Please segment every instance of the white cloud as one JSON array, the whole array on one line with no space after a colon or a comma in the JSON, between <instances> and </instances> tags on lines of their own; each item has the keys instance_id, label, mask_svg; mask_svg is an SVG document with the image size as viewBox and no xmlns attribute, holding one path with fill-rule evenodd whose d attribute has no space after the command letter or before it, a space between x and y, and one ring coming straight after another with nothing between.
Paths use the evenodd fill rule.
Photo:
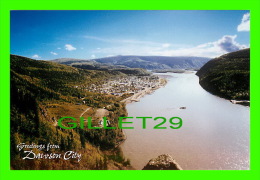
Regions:
<instances>
[{"instance_id":1,"label":"white cloud","mask_svg":"<svg viewBox=\"0 0 260 180\"><path fill-rule=\"evenodd\" d=\"M232 36L228 35L226 35L224 36L216 42L216 45L222 49L223 50L227 52L231 52L236 51L240 49L242 49L246 47L245 45L241 45L235 41L235 40L237 36L237 35Z\"/></svg>"},{"instance_id":2,"label":"white cloud","mask_svg":"<svg viewBox=\"0 0 260 180\"><path fill-rule=\"evenodd\" d=\"M56 48L60 50L61 48L60 47Z\"/></svg>"},{"instance_id":3,"label":"white cloud","mask_svg":"<svg viewBox=\"0 0 260 180\"><path fill-rule=\"evenodd\" d=\"M70 44L66 44L65 47L66 50L71 51L72 51L77 49Z\"/></svg>"},{"instance_id":4,"label":"white cloud","mask_svg":"<svg viewBox=\"0 0 260 180\"><path fill-rule=\"evenodd\" d=\"M91 59L95 59L96 57L93 53L91 56Z\"/></svg>"},{"instance_id":5,"label":"white cloud","mask_svg":"<svg viewBox=\"0 0 260 180\"><path fill-rule=\"evenodd\" d=\"M246 13L245 15L244 13L241 23L238 25L237 30L238 31L250 31L250 13Z\"/></svg>"},{"instance_id":6,"label":"white cloud","mask_svg":"<svg viewBox=\"0 0 260 180\"><path fill-rule=\"evenodd\" d=\"M31 57L34 59L38 59L42 58L38 55L36 54Z\"/></svg>"},{"instance_id":7,"label":"white cloud","mask_svg":"<svg viewBox=\"0 0 260 180\"><path fill-rule=\"evenodd\" d=\"M163 48L167 48L171 46L171 44L167 43L163 44L162 45Z\"/></svg>"},{"instance_id":8,"label":"white cloud","mask_svg":"<svg viewBox=\"0 0 260 180\"><path fill-rule=\"evenodd\" d=\"M112 46L104 48L97 50L97 49L92 51L93 54L99 54L100 56L115 55L147 55L170 56L191 56L212 57L216 57L226 53L249 47L245 45L242 45L235 41L236 35L225 35L217 40L213 42L204 43L196 46L192 46L184 45L181 48L173 44L165 45L159 43L135 44L123 43L117 46Z\"/></svg>"},{"instance_id":9,"label":"white cloud","mask_svg":"<svg viewBox=\"0 0 260 180\"><path fill-rule=\"evenodd\" d=\"M248 47L246 45L242 45L235 41L235 40L237 36L236 35L230 36L232 35L224 35L223 37L216 41L202 44L193 47L187 48L181 48L173 50L170 50L158 52L158 54L162 55L173 56L192 56L211 57L216 57L226 53L235 51L246 48Z\"/></svg>"},{"instance_id":10,"label":"white cloud","mask_svg":"<svg viewBox=\"0 0 260 180\"><path fill-rule=\"evenodd\" d=\"M58 55L58 54L54 52L49 52L53 55Z\"/></svg>"}]
</instances>

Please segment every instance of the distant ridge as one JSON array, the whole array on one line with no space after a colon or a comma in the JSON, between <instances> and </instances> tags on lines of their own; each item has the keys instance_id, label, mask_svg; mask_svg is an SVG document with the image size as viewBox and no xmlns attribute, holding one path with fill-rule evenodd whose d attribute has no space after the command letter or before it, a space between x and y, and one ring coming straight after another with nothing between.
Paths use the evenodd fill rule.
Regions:
<instances>
[{"instance_id":1,"label":"distant ridge","mask_svg":"<svg viewBox=\"0 0 260 180\"><path fill-rule=\"evenodd\" d=\"M99 66L105 65L114 66L119 66L133 68L142 68L151 70L156 69L198 69L200 68L211 59L209 58L204 57L182 56L177 56L173 57L167 56L114 56L112 57L107 57L94 59L90 60L80 59L68 58L64 58L52 60L52 61L63 64L69 65L73 65L78 64L76 65L85 64Z\"/></svg>"}]
</instances>

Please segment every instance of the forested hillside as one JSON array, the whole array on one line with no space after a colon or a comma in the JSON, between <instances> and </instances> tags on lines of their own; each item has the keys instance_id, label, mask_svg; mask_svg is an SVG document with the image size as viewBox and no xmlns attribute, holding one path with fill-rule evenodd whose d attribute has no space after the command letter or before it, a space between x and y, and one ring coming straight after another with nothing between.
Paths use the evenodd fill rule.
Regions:
<instances>
[{"instance_id":1,"label":"forested hillside","mask_svg":"<svg viewBox=\"0 0 260 180\"><path fill-rule=\"evenodd\" d=\"M250 49L245 49L226 54L212 60L205 64L197 73L199 77L201 86L206 90L221 97L229 99L242 100L249 100L250 94Z\"/></svg>"},{"instance_id":2,"label":"forested hillside","mask_svg":"<svg viewBox=\"0 0 260 180\"><path fill-rule=\"evenodd\" d=\"M80 69L73 67L52 62L36 60L14 55L11 55L11 148L11 168L14 169L124 169L128 167L129 161L124 158L121 152L117 147L120 142L124 140L124 136L121 129L103 129L93 130L76 128L74 129L62 129L57 124L57 120L64 116L69 116L77 118L81 116L85 118L93 115L100 108L109 106L108 112L108 116L111 120L111 126L118 127L117 121L118 117L127 115L124 104L120 103L123 97L120 97L85 91L83 87L93 84L99 84L111 77L120 76L126 76L126 74L119 72L88 70ZM55 144L60 146L60 148L47 152L43 150L36 153L43 153L58 152L62 153L66 151L72 150L82 154L82 161L57 159L22 160L23 152L17 149L17 145L21 143L30 144Z\"/></svg>"}]
</instances>

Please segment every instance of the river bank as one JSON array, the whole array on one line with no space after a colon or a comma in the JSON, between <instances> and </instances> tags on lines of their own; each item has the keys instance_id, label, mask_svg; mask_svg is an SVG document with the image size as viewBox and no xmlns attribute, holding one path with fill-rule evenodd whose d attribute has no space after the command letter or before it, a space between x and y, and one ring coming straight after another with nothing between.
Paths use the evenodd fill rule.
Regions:
<instances>
[{"instance_id":1,"label":"river bank","mask_svg":"<svg viewBox=\"0 0 260 180\"><path fill-rule=\"evenodd\" d=\"M127 98L122 100L121 102L125 104L125 105L129 104L133 102L139 102L141 98L148 94L150 94L157 90L158 89L165 86L167 83L167 82L166 78L161 78L160 76L159 81L159 83L154 87L147 88L147 87L143 90L139 92L134 94L131 96ZM127 139L127 135L124 130L122 130L123 136L123 137L122 141L118 142L115 148L116 149L117 149L124 154L123 150L122 152L121 146ZM136 170L130 163L130 167L129 165L128 169L135 170ZM124 155L122 156L126 157Z\"/></svg>"},{"instance_id":2,"label":"river bank","mask_svg":"<svg viewBox=\"0 0 260 180\"><path fill-rule=\"evenodd\" d=\"M156 90L166 85L167 84L167 80L164 78L159 78L159 83L154 87L148 87L150 88L146 87L145 89L140 91L141 92L136 93L129 97L121 101L123 103L128 104L134 102L139 102L141 98L148 94L150 94L154 92Z\"/></svg>"}]
</instances>

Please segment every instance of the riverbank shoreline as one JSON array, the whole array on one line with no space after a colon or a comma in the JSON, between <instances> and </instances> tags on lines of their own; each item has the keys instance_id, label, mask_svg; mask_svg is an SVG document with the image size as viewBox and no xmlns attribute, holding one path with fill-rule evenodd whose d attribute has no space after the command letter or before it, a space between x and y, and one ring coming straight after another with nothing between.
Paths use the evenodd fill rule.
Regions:
<instances>
[{"instance_id":1,"label":"riverbank shoreline","mask_svg":"<svg viewBox=\"0 0 260 180\"><path fill-rule=\"evenodd\" d=\"M167 84L167 80L164 78L159 78L159 82L157 86L156 87L152 87L148 88L147 87L143 90L137 93L136 93L129 97L125 99L120 101L121 102L126 104L124 105L134 102L139 102L141 98L148 94L150 94L154 92L156 90L160 88L165 86Z\"/></svg>"},{"instance_id":2,"label":"riverbank shoreline","mask_svg":"<svg viewBox=\"0 0 260 180\"><path fill-rule=\"evenodd\" d=\"M150 94L159 89L167 84L167 80L168 79L159 77L159 83L156 87L152 88L146 88L143 90L125 99L120 101L121 102L125 104L125 106L133 102L139 102L141 98L148 94ZM122 128L123 137L124 135L123 140L119 141L115 147L116 148L114 149L119 148L121 152L122 151L124 157L124 153L122 149L121 150L121 145L127 140L127 136L125 131ZM132 170L136 170L131 164L130 162L130 167ZM127 115L128 113L126 109Z\"/></svg>"}]
</instances>

